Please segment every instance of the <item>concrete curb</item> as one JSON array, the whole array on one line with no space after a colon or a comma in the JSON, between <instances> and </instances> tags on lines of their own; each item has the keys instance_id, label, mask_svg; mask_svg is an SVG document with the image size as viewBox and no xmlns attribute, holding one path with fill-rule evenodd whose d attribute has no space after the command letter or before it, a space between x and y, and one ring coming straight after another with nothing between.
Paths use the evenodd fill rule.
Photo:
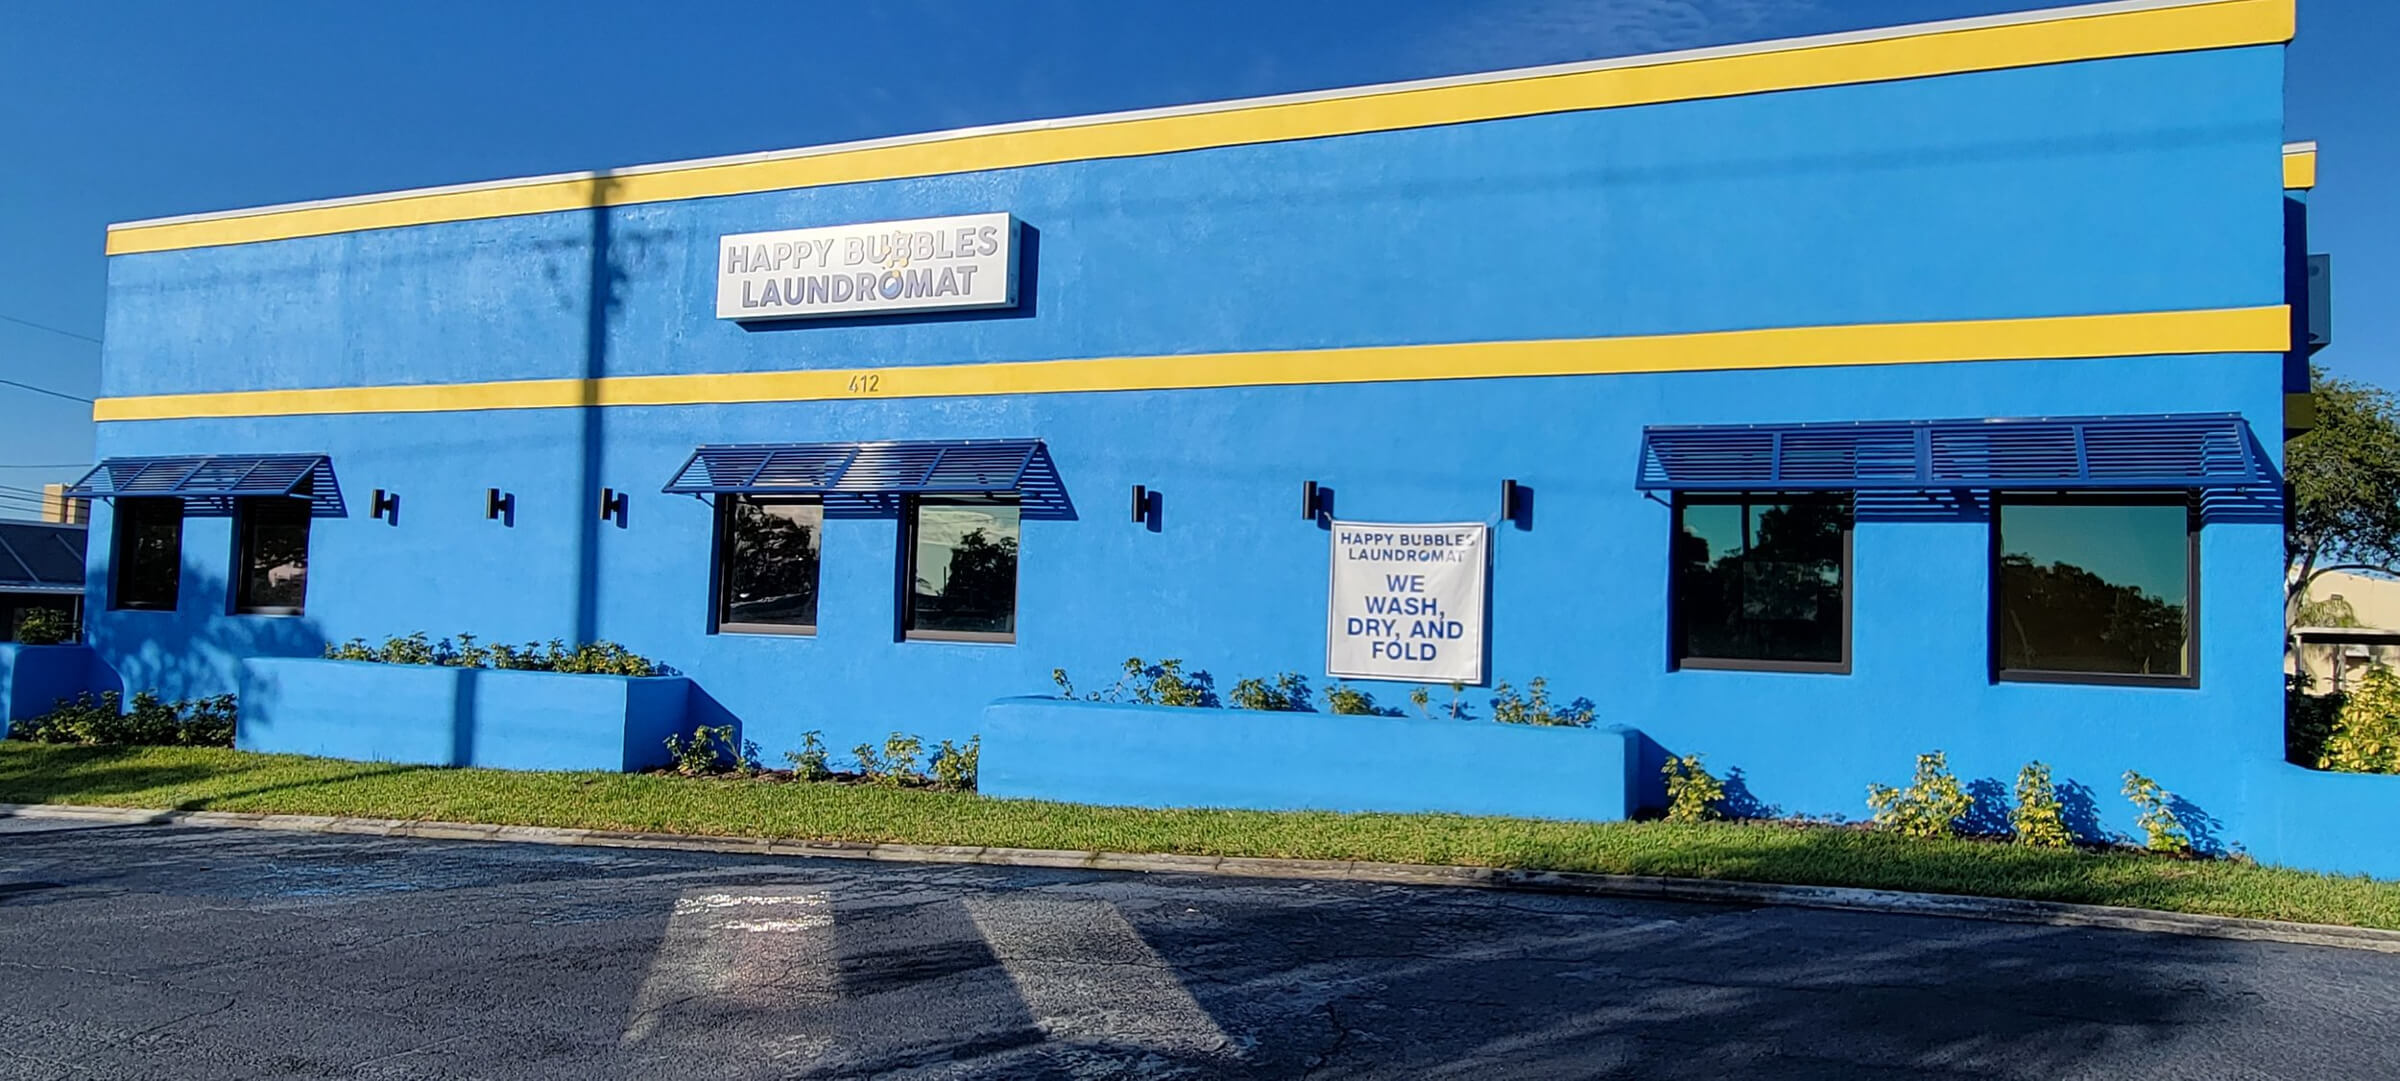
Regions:
<instances>
[{"instance_id":1,"label":"concrete curb","mask_svg":"<svg viewBox=\"0 0 2400 1081\"><path fill-rule=\"evenodd\" d=\"M1781 906L2091 928L2400 953L2400 932L2101 906L1866 889L1455 866L822 841L800 841L342 817L0 803L0 817L48 818L102 823L251 829L429 839L670 850L762 856L990 865L1471 888L1720 904Z\"/></svg>"}]
</instances>

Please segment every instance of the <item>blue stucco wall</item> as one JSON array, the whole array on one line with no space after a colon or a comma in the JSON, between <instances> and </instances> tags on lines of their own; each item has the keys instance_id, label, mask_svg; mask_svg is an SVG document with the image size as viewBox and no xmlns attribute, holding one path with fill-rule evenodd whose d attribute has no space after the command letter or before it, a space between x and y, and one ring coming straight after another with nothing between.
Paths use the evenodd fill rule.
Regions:
<instances>
[{"instance_id":1,"label":"blue stucco wall","mask_svg":"<svg viewBox=\"0 0 2400 1081\"><path fill-rule=\"evenodd\" d=\"M9 722L36 717L50 711L58 702L86 693L116 689L92 647L80 645L31 646L14 643L0 643L0 736L4 736Z\"/></svg>"},{"instance_id":2,"label":"blue stucco wall","mask_svg":"<svg viewBox=\"0 0 2400 1081\"><path fill-rule=\"evenodd\" d=\"M1575 820L1621 820L1629 814L1641 736L1618 728L1547 728L1431 719L1183 708L1022 697L996 701L983 712L980 790L989 795L1106 804L1359 812L1434 812Z\"/></svg>"},{"instance_id":3,"label":"blue stucco wall","mask_svg":"<svg viewBox=\"0 0 2400 1081\"><path fill-rule=\"evenodd\" d=\"M107 423L100 453L330 452L352 515L317 522L306 618L227 616L227 522L191 520L180 612L107 612L108 544L92 544L93 641L133 684L183 693L230 689L239 657L314 655L326 641L420 630L504 639L614 638L691 676L693 722L735 721L773 757L815 728L840 748L899 729L960 739L995 697L1044 691L1053 666L1094 682L1130 655L1179 658L1232 680L1321 665L1328 537L1294 510L1304 479L1331 486L1342 518L1435 522L1492 517L1502 477L1533 489L1533 528L1496 534L1490 643L1495 679L1542 677L1675 753L1705 753L1767 808L1862 815L1865 784L1905 778L1916 752L1944 748L1965 777L2005 779L2034 757L2091 791L2102 825L2131 828L2116 776L2140 768L2227 823L2241 814L2245 763L2280 754L2280 531L2271 514L2213 520L2202 535L2201 684L2195 691L1992 683L1987 670L1988 523L1980 513L1862 519L1855 538L1854 671L1841 677L1668 670L1666 636L1668 508L1630 488L1643 425L2108 413L2239 411L2278 455L2283 358L2211 355L915 400ZM2241 307L2282 303L2281 49L2251 47L1295 142L112 258L103 384L108 395L701 371L722 372L1712 331L1758 327ZM696 443L1031 436L1045 439L1075 508L1025 525L1015 645L896 641L897 523L872 517L828 523L815 638L708 634L709 508L654 493ZM1018 214L1031 236L1019 311L808 323L751 330L712 318L712 251L720 233L999 209ZM1161 529L1124 521L1131 484L1162 494ZM600 523L591 508L601 486L636 493L623 526ZM517 494L514 526L483 519L485 487ZM366 491L401 494L398 525L365 518Z\"/></svg>"},{"instance_id":4,"label":"blue stucco wall","mask_svg":"<svg viewBox=\"0 0 2400 1081\"><path fill-rule=\"evenodd\" d=\"M240 662L236 747L245 750L432 765L527 769L620 771L664 765L666 736L683 730L688 682L678 677L644 678L405 665L317 659L253 658Z\"/></svg>"}]
</instances>

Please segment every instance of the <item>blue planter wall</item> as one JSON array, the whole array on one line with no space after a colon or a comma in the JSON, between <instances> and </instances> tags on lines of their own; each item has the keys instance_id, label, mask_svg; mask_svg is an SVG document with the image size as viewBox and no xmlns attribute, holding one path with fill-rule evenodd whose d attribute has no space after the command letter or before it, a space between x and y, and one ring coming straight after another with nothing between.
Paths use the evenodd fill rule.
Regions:
<instances>
[{"instance_id":1,"label":"blue planter wall","mask_svg":"<svg viewBox=\"0 0 2400 1081\"><path fill-rule=\"evenodd\" d=\"M666 764L665 737L690 732L684 722L689 684L680 677L639 678L306 659L257 658L242 662L236 747L244 750L432 765L555 770L631 770Z\"/></svg>"},{"instance_id":2,"label":"blue planter wall","mask_svg":"<svg viewBox=\"0 0 2400 1081\"><path fill-rule=\"evenodd\" d=\"M39 716L50 711L57 703L87 693L117 690L113 676L92 648L84 645L33 646L14 643L0 643L0 712L0 735L5 735L7 722Z\"/></svg>"},{"instance_id":3,"label":"blue planter wall","mask_svg":"<svg viewBox=\"0 0 2400 1081\"><path fill-rule=\"evenodd\" d=\"M983 712L980 791L988 795L1105 804L1360 812L1430 812L1601 821L1627 818L1639 756L1639 735L1621 729L1536 727L1415 718L1165 707L1016 697L993 703Z\"/></svg>"}]
</instances>

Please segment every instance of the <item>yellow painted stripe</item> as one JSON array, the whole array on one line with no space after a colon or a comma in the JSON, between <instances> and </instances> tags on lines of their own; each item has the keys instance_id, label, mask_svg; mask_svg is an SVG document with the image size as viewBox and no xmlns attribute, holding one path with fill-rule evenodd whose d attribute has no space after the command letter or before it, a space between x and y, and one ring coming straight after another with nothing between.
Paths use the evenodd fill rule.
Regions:
<instances>
[{"instance_id":1,"label":"yellow painted stripe","mask_svg":"<svg viewBox=\"0 0 2400 1081\"><path fill-rule=\"evenodd\" d=\"M1995 360L2085 358L2238 352L2279 353L2289 349L2289 308L2277 307L2001 320L1781 328L1657 336L1466 343L893 367L305 389L103 398L94 407L98 421L560 408L584 406L651 406L974 396L1878 365Z\"/></svg>"},{"instance_id":2,"label":"yellow painted stripe","mask_svg":"<svg viewBox=\"0 0 2400 1081\"><path fill-rule=\"evenodd\" d=\"M2283 157L2283 185L2286 190L2309 190L2316 186L2318 153L2314 150L2287 152Z\"/></svg>"},{"instance_id":3,"label":"yellow painted stripe","mask_svg":"<svg viewBox=\"0 0 2400 1081\"><path fill-rule=\"evenodd\" d=\"M123 226L109 231L107 253L119 255L436 223L1257 144L1577 111L2288 41L2295 31L2295 0L2224 0L2218 3L2113 13L1505 80L1051 128L988 133L806 156L442 193L398 194L386 199L187 222Z\"/></svg>"}]
</instances>

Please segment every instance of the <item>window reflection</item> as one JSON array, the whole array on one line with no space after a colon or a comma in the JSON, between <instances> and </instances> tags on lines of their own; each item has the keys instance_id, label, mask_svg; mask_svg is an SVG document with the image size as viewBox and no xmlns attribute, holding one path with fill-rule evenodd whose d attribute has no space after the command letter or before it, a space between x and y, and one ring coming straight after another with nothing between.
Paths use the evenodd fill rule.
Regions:
<instances>
[{"instance_id":1,"label":"window reflection","mask_svg":"<svg viewBox=\"0 0 2400 1081\"><path fill-rule=\"evenodd\" d=\"M236 599L236 610L251 613L300 614L304 608L309 554L310 502L302 498L245 499L239 507L239 563Z\"/></svg>"},{"instance_id":2,"label":"window reflection","mask_svg":"<svg viewBox=\"0 0 2400 1081\"><path fill-rule=\"evenodd\" d=\"M727 494L721 519L719 627L814 628L817 617L823 509L819 502L765 501Z\"/></svg>"},{"instance_id":3,"label":"window reflection","mask_svg":"<svg viewBox=\"0 0 2400 1081\"><path fill-rule=\"evenodd\" d=\"M2190 675L2189 597L2192 571L2190 514L2181 503L2125 504L2007 502L1998 512L1999 565L1996 571L2000 665L2005 670L2173 677Z\"/></svg>"},{"instance_id":4,"label":"window reflection","mask_svg":"<svg viewBox=\"0 0 2400 1081\"><path fill-rule=\"evenodd\" d=\"M1839 665L1846 660L1844 585L1846 536L1851 516L1845 500L1825 499L1760 502L1693 497L1679 504L1673 586L1675 611L1681 635L1678 654L1685 661L1761 662L1772 665Z\"/></svg>"},{"instance_id":5,"label":"window reflection","mask_svg":"<svg viewBox=\"0 0 2400 1081\"><path fill-rule=\"evenodd\" d=\"M912 584L907 626L909 633L927 637L1009 638L1014 634L1020 518L1017 503L1005 499L925 498L914 503L911 525Z\"/></svg>"},{"instance_id":6,"label":"window reflection","mask_svg":"<svg viewBox=\"0 0 2400 1081\"><path fill-rule=\"evenodd\" d=\"M119 499L115 511L115 547L113 556L111 604L115 608L174 610L179 590L183 509L180 499L163 498Z\"/></svg>"}]
</instances>

